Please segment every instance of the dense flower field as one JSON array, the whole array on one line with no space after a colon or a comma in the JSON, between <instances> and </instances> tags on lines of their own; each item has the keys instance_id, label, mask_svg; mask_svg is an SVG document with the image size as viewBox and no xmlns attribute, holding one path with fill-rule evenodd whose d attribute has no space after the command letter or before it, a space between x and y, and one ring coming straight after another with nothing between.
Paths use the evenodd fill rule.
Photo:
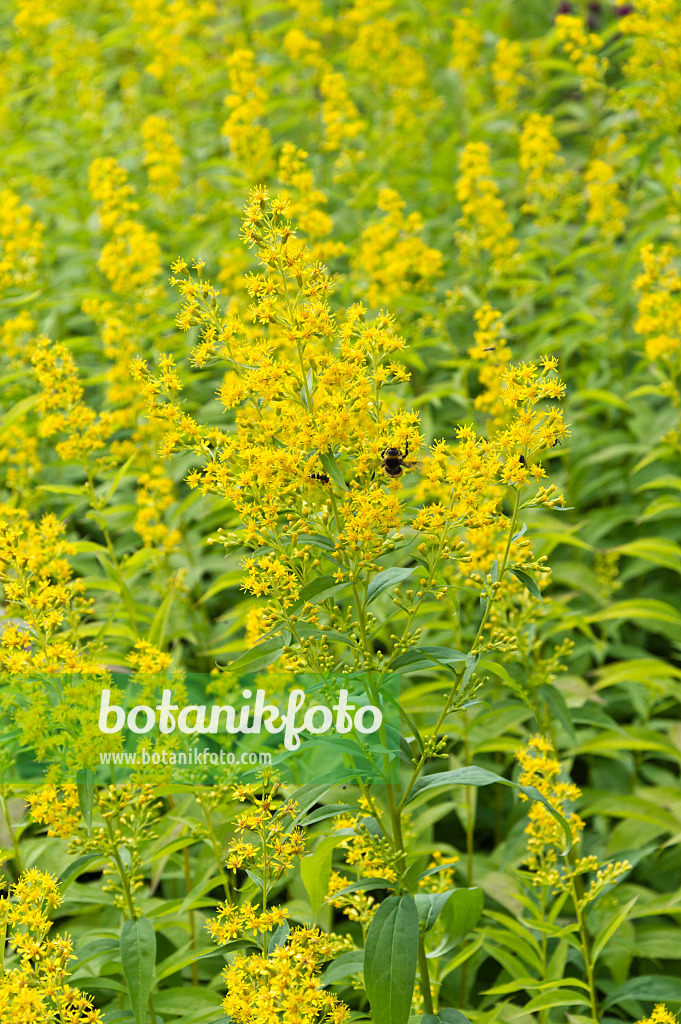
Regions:
<instances>
[{"instance_id":1,"label":"dense flower field","mask_svg":"<svg viewBox=\"0 0 681 1024\"><path fill-rule=\"evenodd\" d=\"M545 0L167 0L0 0L0 716L0 1024L342 1024L345 1020L378 1024L670 1024L681 1006L681 606L681 0L552 4Z\"/></svg>"}]
</instances>

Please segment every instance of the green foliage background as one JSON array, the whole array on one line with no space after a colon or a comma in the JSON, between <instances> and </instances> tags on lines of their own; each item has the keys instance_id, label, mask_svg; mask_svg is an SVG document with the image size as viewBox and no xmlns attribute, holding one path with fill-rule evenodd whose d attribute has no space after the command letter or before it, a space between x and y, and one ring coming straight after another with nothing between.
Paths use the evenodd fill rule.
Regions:
<instances>
[{"instance_id":1,"label":"green foliage background","mask_svg":"<svg viewBox=\"0 0 681 1024\"><path fill-rule=\"evenodd\" d=\"M333 224L310 244L344 243L322 256L336 280L333 309L358 301L393 313L409 346L402 355L412 379L399 389L406 405L419 411L425 442L454 438L461 423L479 422L480 363L471 357L476 311L486 302L500 312L514 362L555 354L567 391L563 407L571 435L545 458L550 479L565 496L566 511L532 510L526 518L535 556L546 555L552 573L520 617L524 656L488 659L482 704L447 725L451 769L474 763L511 778L515 751L535 731L549 732L562 761L580 788L585 852L632 863L632 872L591 910L591 935L612 931L596 964L601 1020L637 1020L656 1002L681 1005L679 909L681 894L680 684L681 310L679 282L668 278L667 356L657 357L636 329L641 250L645 244L679 246L681 71L673 42L681 27L679 3L637 5L649 35L626 28L613 4L567 5L592 18L600 77L592 86L556 36L553 5L536 2L473 3L471 9L430 2L184 4L183 2L0 3L0 123L2 127L0 253L11 265L0 299L0 515L5 536L24 511L36 524L48 512L64 523L71 567L91 602L72 629L78 643L92 643L110 668L122 666L138 638L147 638L184 671L206 673L250 648L245 619L257 603L241 590L243 551L227 554L205 542L236 522L230 504L187 487L191 456L163 460L138 419L125 419L89 461L60 457L45 430L32 355L39 335L65 343L78 367L87 406L98 414L125 411L139 398L127 366L136 354L153 366L169 352L181 369L185 407L200 423L231 429L217 398L221 368L190 368L188 352L196 340L175 327L179 298L166 282L176 256L206 260L206 274L245 312L249 303L239 277L255 263L238 239L243 206L252 185L289 190L303 210L324 210ZM445 1023L458 1006L479 1022L589 1020L583 1005L561 1002L563 972L583 971L574 945L555 958L546 987L534 988L535 942L515 934L526 808L504 787L455 787L420 805L409 838L415 857L458 850L457 887L481 887L486 911L445 959L439 981ZM209 815L187 790L166 803L159 834L140 846L143 914L156 927L155 1019L189 1023L220 1019L222 953L208 957L203 924L223 894L217 868L233 830L234 808L211 801ZM77 943L72 980L95 998L109 1024L133 1019L118 948L119 911L101 888L101 862L83 863L81 881L64 839L51 837L25 813L23 798L36 783L25 759L23 785L3 787L5 872L10 882L31 865L60 875L69 888L58 918ZM97 263L108 236L87 181L93 160L109 157L125 168L138 208L130 216L156 237L161 253L143 288L115 288ZM519 248L513 271L498 265L478 239L474 258L464 258L456 185L464 146L482 141ZM530 114L551 115L570 184L554 198L549 228L525 208L527 171L519 163L520 134ZM142 124L160 116L181 153L177 186L162 191L149 178ZM321 84L324 73L342 74L361 126L331 149ZM222 131L235 85L230 55L251 51L257 89L242 97L245 146ZM423 224L401 229L382 249L365 231L386 221L376 201L382 189L395 189ZM295 869L276 891L295 921L341 927L328 905L318 913ZM406 709L420 722L435 720L441 696L436 673L419 671L403 694ZM493 65L499 38L517 40L521 57L509 99L501 101ZM279 159L285 142L304 149L314 188L282 183ZM427 643L467 648L436 601L428 605ZM361 1019L368 1008L358 971L325 975ZM604 215L590 217L588 168L596 160L611 168ZM420 243L443 254L439 273L390 258L400 240L413 255ZM6 764L16 759L14 674L4 672ZM43 225L41 245L27 244L10 193ZM124 338L103 339L107 316L125 324ZM6 327L24 312L33 321L23 330ZM309 825L313 838L326 836L322 819ZM156 533L139 522L146 507Z\"/></svg>"}]
</instances>

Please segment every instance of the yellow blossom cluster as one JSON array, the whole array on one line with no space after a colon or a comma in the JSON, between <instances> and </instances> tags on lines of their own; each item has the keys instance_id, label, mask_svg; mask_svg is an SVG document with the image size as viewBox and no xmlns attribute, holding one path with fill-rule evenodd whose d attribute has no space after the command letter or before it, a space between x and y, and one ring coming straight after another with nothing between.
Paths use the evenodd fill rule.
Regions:
<instances>
[{"instance_id":1,"label":"yellow blossom cluster","mask_svg":"<svg viewBox=\"0 0 681 1024\"><path fill-rule=\"evenodd\" d=\"M273 880L277 879L305 852L307 839L299 827L291 827L297 808L294 802L281 800L278 794L280 784L266 775L262 792L259 796L252 786L235 787L234 794L237 799L250 802L251 806L239 815L236 822L238 837L231 842L226 859L227 868L235 872L249 863L255 866L264 879L265 895Z\"/></svg>"},{"instance_id":2,"label":"yellow blossom cluster","mask_svg":"<svg viewBox=\"0 0 681 1024\"><path fill-rule=\"evenodd\" d=\"M0 518L0 580L9 614L0 639L0 669L21 680L21 686L5 693L3 702L22 733L22 742L32 746L39 758L49 756L72 767L87 765L101 749L119 749L120 736L102 736L97 721L98 694L108 682L108 676L99 660L78 635L79 625L90 609L90 602L82 597L83 585L74 575L68 559L75 549L66 539L64 525L51 513L34 522L24 513L15 511Z\"/></svg>"},{"instance_id":3,"label":"yellow blossom cluster","mask_svg":"<svg viewBox=\"0 0 681 1024\"><path fill-rule=\"evenodd\" d=\"M516 107L520 91L529 84L530 80L522 71L525 61L522 44L517 40L509 40L501 37L497 42L494 60L491 67L496 100L500 110L512 112Z\"/></svg>"},{"instance_id":4,"label":"yellow blossom cluster","mask_svg":"<svg viewBox=\"0 0 681 1024\"><path fill-rule=\"evenodd\" d=\"M46 784L37 792L29 795L27 799L32 817L37 821L48 826L48 836L56 836L67 839L71 837L81 819L81 814L77 786L70 783L66 783L59 787L52 784Z\"/></svg>"},{"instance_id":5,"label":"yellow blossom cluster","mask_svg":"<svg viewBox=\"0 0 681 1024\"><path fill-rule=\"evenodd\" d=\"M664 1004L659 1003L655 1005L650 1016L637 1022L637 1024L678 1024L677 1016L668 1010Z\"/></svg>"},{"instance_id":6,"label":"yellow blossom cluster","mask_svg":"<svg viewBox=\"0 0 681 1024\"><path fill-rule=\"evenodd\" d=\"M199 0L195 3L190 3L185 0L130 0L135 24L139 27L142 46L150 59L144 70L161 82L171 81L176 87L182 73L191 69L195 59L193 48L194 37L200 32L204 22L210 22L217 12L217 7L213 0Z\"/></svg>"},{"instance_id":7,"label":"yellow blossom cluster","mask_svg":"<svg viewBox=\"0 0 681 1024\"><path fill-rule=\"evenodd\" d=\"M145 152L143 163L148 169L149 182L154 189L164 196L172 194L179 186L179 171L182 164L182 155L165 119L157 115L150 115L141 126Z\"/></svg>"},{"instance_id":8,"label":"yellow blossom cluster","mask_svg":"<svg viewBox=\"0 0 681 1024\"><path fill-rule=\"evenodd\" d=\"M565 839L562 827L546 806L538 801L532 801L528 810L529 822L525 829L528 839L528 855L526 863L532 875L532 884L571 891L577 905L578 913L598 896L606 886L614 884L632 867L627 860L600 865L595 854L575 858L571 865L559 864L558 857ZM529 737L527 746L515 752L521 770L518 781L522 786L533 786L564 819L569 827L574 845L579 844L585 825L579 815L569 808L581 795L581 790L573 782L561 780L562 768L551 742L541 735ZM574 879L587 872L594 872L592 882L584 894L578 898ZM526 795L521 793L521 799L527 800Z\"/></svg>"},{"instance_id":9,"label":"yellow blossom cluster","mask_svg":"<svg viewBox=\"0 0 681 1024\"><path fill-rule=\"evenodd\" d=\"M329 152L337 152L343 148L347 153L347 144L359 136L367 124L361 117L357 107L350 95L346 80L340 72L328 70L322 77L320 83L320 90L322 98L321 113L324 126L324 149ZM355 160L364 154L354 150Z\"/></svg>"},{"instance_id":10,"label":"yellow blossom cluster","mask_svg":"<svg viewBox=\"0 0 681 1024\"><path fill-rule=\"evenodd\" d=\"M138 509L133 528L143 540L145 547L158 548L166 553L176 549L181 539L181 532L176 528L171 528L163 521L162 512L173 505L175 500L175 491L174 484L161 465L157 464L151 467L150 471L141 473L138 478L138 488L136 494L136 502Z\"/></svg>"},{"instance_id":11,"label":"yellow blossom cluster","mask_svg":"<svg viewBox=\"0 0 681 1024\"><path fill-rule=\"evenodd\" d=\"M3 971L0 981L0 1019L18 1024L46 1024L56 1020L62 1024L98 1024L102 1021L101 1010L94 1009L91 998L69 983L69 961L76 959L70 937L65 935L47 938L52 925L49 914L63 902L56 878L33 867L24 873L10 890L9 898L1 901L0 916L10 925L10 946L18 959L17 965Z\"/></svg>"},{"instance_id":12,"label":"yellow blossom cluster","mask_svg":"<svg viewBox=\"0 0 681 1024\"><path fill-rule=\"evenodd\" d=\"M225 104L230 112L222 128L222 134L228 139L233 160L249 181L257 177L267 177L273 166L270 131L262 122L266 110L267 92L261 83L262 69L258 68L253 50L244 48L235 50L227 59L231 92L225 97Z\"/></svg>"},{"instance_id":13,"label":"yellow blossom cluster","mask_svg":"<svg viewBox=\"0 0 681 1024\"><path fill-rule=\"evenodd\" d=\"M474 344L467 350L470 357L480 364L478 374L482 390L475 398L475 407L484 411L490 417L495 425L499 425L505 407L502 396L502 379L503 372L512 355L504 336L505 332L501 314L487 302L473 313L476 324L474 335Z\"/></svg>"},{"instance_id":14,"label":"yellow blossom cluster","mask_svg":"<svg viewBox=\"0 0 681 1024\"><path fill-rule=\"evenodd\" d=\"M348 52L348 65L360 78L365 77L374 90L379 89L385 97L385 127L387 132L393 132L401 148L407 147L411 150L417 142L419 133L436 117L442 106L442 99L435 94L430 86L427 63L420 51L406 41L400 17L387 17L391 4L369 3L355 3L342 18L340 27L350 35L352 40Z\"/></svg>"},{"instance_id":15,"label":"yellow blossom cluster","mask_svg":"<svg viewBox=\"0 0 681 1024\"><path fill-rule=\"evenodd\" d=\"M452 33L452 58L449 66L459 72L465 83L472 77L474 72L479 63L482 44L482 32L473 18L471 8L467 7L453 18Z\"/></svg>"},{"instance_id":16,"label":"yellow blossom cluster","mask_svg":"<svg viewBox=\"0 0 681 1024\"><path fill-rule=\"evenodd\" d=\"M534 215L539 224L549 226L561 211L568 217L573 211L568 191L574 176L564 168L564 161L560 153L560 145L553 132L554 118L550 115L531 113L523 124L519 145L519 161L521 169L525 172L525 200L522 211Z\"/></svg>"},{"instance_id":17,"label":"yellow blossom cluster","mask_svg":"<svg viewBox=\"0 0 681 1024\"><path fill-rule=\"evenodd\" d=\"M133 651L128 654L127 659L128 664L140 674L158 675L171 665L172 659L170 655L161 651L148 640L141 639L135 642Z\"/></svg>"},{"instance_id":18,"label":"yellow blossom cluster","mask_svg":"<svg viewBox=\"0 0 681 1024\"><path fill-rule=\"evenodd\" d=\"M36 322L32 315L26 310L21 310L18 314L5 320L0 326L0 344L11 361L25 361L26 343L28 336L33 334L36 326Z\"/></svg>"},{"instance_id":19,"label":"yellow blossom cluster","mask_svg":"<svg viewBox=\"0 0 681 1024\"><path fill-rule=\"evenodd\" d=\"M634 325L636 332L644 337L646 354L651 361L657 359L677 365L681 346L681 276L675 261L678 254L670 244L656 248L651 242L641 247L640 256L644 271L635 279L635 287L638 293L638 316Z\"/></svg>"},{"instance_id":20,"label":"yellow blossom cluster","mask_svg":"<svg viewBox=\"0 0 681 1024\"><path fill-rule=\"evenodd\" d=\"M223 976L228 991L222 1004L225 1011L236 1024L340 1024L349 1019L350 1011L333 993L325 991L318 978L322 964L347 946L344 941L311 928L296 928L283 944L272 950L269 955L251 956L240 954L224 969Z\"/></svg>"},{"instance_id":21,"label":"yellow blossom cluster","mask_svg":"<svg viewBox=\"0 0 681 1024\"><path fill-rule=\"evenodd\" d=\"M275 906L263 911L247 900L238 906L227 903L222 903L217 906L217 917L209 919L206 923L206 927L213 941L219 944L223 944L252 933L256 938L260 936L266 936L268 932L272 932L286 921L289 916L287 909L281 906Z\"/></svg>"},{"instance_id":22,"label":"yellow blossom cluster","mask_svg":"<svg viewBox=\"0 0 681 1024\"><path fill-rule=\"evenodd\" d=\"M314 175L307 163L308 153L287 141L283 145L279 155L277 176L279 180L288 190L281 192L282 198L289 200L288 214L296 219L301 231L309 237L312 243L311 256L312 260L328 260L345 252L347 248L344 243L330 240L323 241L333 230L333 220L323 208L328 202L326 194L315 186Z\"/></svg>"},{"instance_id":23,"label":"yellow blossom cluster","mask_svg":"<svg viewBox=\"0 0 681 1024\"><path fill-rule=\"evenodd\" d=\"M681 93L681 8L676 0L638 0L631 11L619 21L619 30L633 42L623 69L628 81L627 93L618 98L619 104L633 107L639 119L648 125L648 130L657 133L661 126L673 134L679 130Z\"/></svg>"},{"instance_id":24,"label":"yellow blossom cluster","mask_svg":"<svg viewBox=\"0 0 681 1024\"><path fill-rule=\"evenodd\" d=\"M456 237L462 263L467 264L479 258L480 251L486 252L492 260L492 269L499 273L509 268L516 253L517 242L497 184L492 175L490 164L490 148L485 142L469 142L463 149L460 160L460 175L456 184L456 196L461 206L462 213Z\"/></svg>"},{"instance_id":25,"label":"yellow blossom cluster","mask_svg":"<svg viewBox=\"0 0 681 1024\"><path fill-rule=\"evenodd\" d=\"M35 280L36 273L43 246L43 225L32 217L32 208L21 202L20 197L9 188L1 188L0 193L0 293L11 288L24 288Z\"/></svg>"},{"instance_id":26,"label":"yellow blossom cluster","mask_svg":"<svg viewBox=\"0 0 681 1024\"><path fill-rule=\"evenodd\" d=\"M618 237L624 232L627 207L620 197L620 187L614 168L604 160L594 159L588 165L585 172L586 193L588 202L587 223L598 228L604 239L611 240Z\"/></svg>"},{"instance_id":27,"label":"yellow blossom cluster","mask_svg":"<svg viewBox=\"0 0 681 1024\"><path fill-rule=\"evenodd\" d=\"M112 158L96 158L91 165L89 175L89 189L92 196L99 204L100 222L104 230L112 236L104 246L97 265L109 281L114 291L123 294L142 289L160 274L160 249L155 232L151 232L129 215L137 209L137 204L130 198L135 192L128 182L126 170Z\"/></svg>"},{"instance_id":28,"label":"yellow blossom cluster","mask_svg":"<svg viewBox=\"0 0 681 1024\"><path fill-rule=\"evenodd\" d=\"M603 41L599 35L587 31L583 18L576 15L562 13L557 16L555 21L557 38L582 79L583 90L587 91L603 88L605 72L610 64L605 57L598 57L594 51L598 51L603 45Z\"/></svg>"},{"instance_id":29,"label":"yellow blossom cluster","mask_svg":"<svg viewBox=\"0 0 681 1024\"><path fill-rule=\"evenodd\" d=\"M426 245L419 236L424 228L421 216L416 211L405 216L406 203L395 189L382 189L378 195L377 207L386 214L380 222L368 226L362 233L360 246L352 264L363 292L370 306L377 307L389 303L397 296L408 291L422 291L428 288L433 280L442 274L443 253Z\"/></svg>"}]
</instances>

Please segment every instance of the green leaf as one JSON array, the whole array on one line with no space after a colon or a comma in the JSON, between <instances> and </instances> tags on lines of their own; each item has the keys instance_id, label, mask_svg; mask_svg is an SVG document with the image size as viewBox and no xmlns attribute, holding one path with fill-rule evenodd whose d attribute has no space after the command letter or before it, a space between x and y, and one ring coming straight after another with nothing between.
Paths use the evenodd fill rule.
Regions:
<instances>
[{"instance_id":1,"label":"green leaf","mask_svg":"<svg viewBox=\"0 0 681 1024\"><path fill-rule=\"evenodd\" d=\"M441 1024L471 1024L470 1020L460 1010L453 1008L445 1008L439 1010L437 1014L424 1014L420 1016L416 1016L410 1019L410 1024Z\"/></svg>"},{"instance_id":2,"label":"green leaf","mask_svg":"<svg viewBox=\"0 0 681 1024\"><path fill-rule=\"evenodd\" d=\"M41 394L34 394L20 400L11 407L0 419L0 436L10 426L26 412L36 406L39 402L41 398Z\"/></svg>"},{"instance_id":3,"label":"green leaf","mask_svg":"<svg viewBox=\"0 0 681 1024\"><path fill-rule=\"evenodd\" d=\"M511 1016L511 1020L525 1016L529 1013L540 1010L546 1010L554 1007L561 1006L581 1005L589 1006L589 1001L582 992L561 990L543 993L530 1000L518 1013Z\"/></svg>"},{"instance_id":4,"label":"green leaf","mask_svg":"<svg viewBox=\"0 0 681 1024\"><path fill-rule=\"evenodd\" d=\"M301 589L298 599L295 603L296 608L306 603L314 605L321 603L329 598L334 597L335 595L348 587L348 583L339 583L337 579L331 575L325 575L313 580Z\"/></svg>"},{"instance_id":5,"label":"green leaf","mask_svg":"<svg viewBox=\"0 0 681 1024\"><path fill-rule=\"evenodd\" d=\"M341 490L347 491L347 487L344 479L333 452L330 450L324 453L320 453L319 457L326 473L330 479L334 481Z\"/></svg>"},{"instance_id":6,"label":"green leaf","mask_svg":"<svg viewBox=\"0 0 681 1024\"><path fill-rule=\"evenodd\" d=\"M681 615L676 608L666 602L654 599L646 599L642 598L616 602L601 611L585 617L584 621L591 623L619 620L630 620L636 622L640 620L672 624L681 628Z\"/></svg>"},{"instance_id":7,"label":"green leaf","mask_svg":"<svg viewBox=\"0 0 681 1024\"><path fill-rule=\"evenodd\" d=\"M301 878L307 892L312 909L316 914L324 904L332 867L333 851L344 837L331 835L321 839L312 853L302 858L300 862Z\"/></svg>"},{"instance_id":8,"label":"green leaf","mask_svg":"<svg viewBox=\"0 0 681 1024\"><path fill-rule=\"evenodd\" d=\"M436 646L428 646L426 647L414 647L400 655L391 663L390 668L396 670L410 667L410 671L417 671L416 665L420 669L432 667L437 664L447 666L457 663L466 661L466 654L452 648Z\"/></svg>"},{"instance_id":9,"label":"green leaf","mask_svg":"<svg viewBox=\"0 0 681 1024\"><path fill-rule=\"evenodd\" d=\"M395 883L378 877L371 877L362 879L349 884L336 892L331 899L335 899L339 896L354 892L381 889L391 889L395 888ZM340 839L345 838L341 834Z\"/></svg>"},{"instance_id":10,"label":"green leaf","mask_svg":"<svg viewBox=\"0 0 681 1024\"><path fill-rule=\"evenodd\" d=\"M532 577L521 569L513 568L512 567L508 570L524 585L531 595L543 603L543 599L536 582Z\"/></svg>"},{"instance_id":11,"label":"green leaf","mask_svg":"<svg viewBox=\"0 0 681 1024\"><path fill-rule=\"evenodd\" d=\"M146 917L125 921L121 931L120 943L121 963L136 1024L145 1024L147 1006L152 987L152 981L155 963L156 949L156 935L152 924Z\"/></svg>"},{"instance_id":12,"label":"green leaf","mask_svg":"<svg viewBox=\"0 0 681 1024\"><path fill-rule=\"evenodd\" d=\"M250 649L229 664L230 671L242 672L248 670L248 672L255 672L267 667L278 659L281 655L284 642L282 637L274 637Z\"/></svg>"},{"instance_id":13,"label":"green leaf","mask_svg":"<svg viewBox=\"0 0 681 1024\"><path fill-rule=\"evenodd\" d=\"M639 898L637 894L615 913L609 922L595 937L592 949L592 957L594 964L604 948L623 922L627 919L630 911Z\"/></svg>"},{"instance_id":14,"label":"green leaf","mask_svg":"<svg viewBox=\"0 0 681 1024\"><path fill-rule=\"evenodd\" d=\"M482 890L477 887L455 889L442 910L442 918L441 923L445 930L445 936L437 948L425 954L428 959L435 959L448 954L477 924L483 911L484 899Z\"/></svg>"},{"instance_id":15,"label":"green leaf","mask_svg":"<svg viewBox=\"0 0 681 1024\"><path fill-rule=\"evenodd\" d=\"M94 802L95 787L94 784L94 774L90 768L83 768L78 770L76 777L77 789L78 797L81 811L89 835L92 825L92 814Z\"/></svg>"},{"instance_id":16,"label":"green leaf","mask_svg":"<svg viewBox=\"0 0 681 1024\"><path fill-rule=\"evenodd\" d=\"M417 567L407 568L393 567L384 570L376 574L368 585L366 601L367 605L387 589L395 586L406 579L414 573Z\"/></svg>"},{"instance_id":17,"label":"green leaf","mask_svg":"<svg viewBox=\"0 0 681 1024\"><path fill-rule=\"evenodd\" d=\"M369 927L364 952L364 976L366 990L375 1024L408 1024L415 981L418 955L419 931L418 915L414 899L409 893L402 896L392 896L383 901L376 912Z\"/></svg>"},{"instance_id":18,"label":"green leaf","mask_svg":"<svg viewBox=\"0 0 681 1024\"><path fill-rule=\"evenodd\" d=\"M673 541L667 539L650 537L638 539L621 545L613 550L623 554L643 559L647 561L672 570L681 574L681 547Z\"/></svg>"},{"instance_id":19,"label":"green leaf","mask_svg":"<svg viewBox=\"0 0 681 1024\"><path fill-rule=\"evenodd\" d=\"M357 974L362 973L364 962L364 952L361 950L353 950L342 954L335 959L323 972L320 979L324 987Z\"/></svg>"},{"instance_id":20,"label":"green leaf","mask_svg":"<svg viewBox=\"0 0 681 1024\"><path fill-rule=\"evenodd\" d=\"M76 880L78 876L86 871L97 862L105 862L100 854L83 854L65 868L59 876L60 889L62 893Z\"/></svg>"},{"instance_id":21,"label":"green leaf","mask_svg":"<svg viewBox=\"0 0 681 1024\"><path fill-rule=\"evenodd\" d=\"M419 893L414 896L422 932L426 933L433 927L445 905L455 891L453 888L444 892L422 894L424 893Z\"/></svg>"},{"instance_id":22,"label":"green leaf","mask_svg":"<svg viewBox=\"0 0 681 1024\"><path fill-rule=\"evenodd\" d=\"M617 985L613 994L606 998L601 1008L603 1012L613 1005L620 1004L629 1000L635 1000L650 1003L681 1003L681 979L676 977L663 975L644 975L627 980L622 985Z\"/></svg>"},{"instance_id":23,"label":"green leaf","mask_svg":"<svg viewBox=\"0 0 681 1024\"><path fill-rule=\"evenodd\" d=\"M569 826L565 820L536 788L531 786L522 786L510 780L504 778L491 771L475 766L469 766L448 771L436 773L423 777L417 781L407 801L409 803L422 793L431 789L449 787L455 785L465 785L484 786L497 783L513 787L527 796L542 803L559 823L566 837L566 847L563 853L569 852L572 844L572 838Z\"/></svg>"}]
</instances>

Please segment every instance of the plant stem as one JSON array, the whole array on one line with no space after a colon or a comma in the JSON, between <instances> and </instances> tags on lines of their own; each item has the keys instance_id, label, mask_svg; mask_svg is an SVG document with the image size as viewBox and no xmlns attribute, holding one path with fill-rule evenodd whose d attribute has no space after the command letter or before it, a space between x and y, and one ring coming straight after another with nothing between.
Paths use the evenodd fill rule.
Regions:
<instances>
[{"instance_id":1,"label":"plant stem","mask_svg":"<svg viewBox=\"0 0 681 1024\"><path fill-rule=\"evenodd\" d=\"M590 944L582 909L576 887L574 877L571 877L571 893L579 926L582 951L589 990L591 1012L594 1024L599 1024L598 1003L594 980L594 970L591 955Z\"/></svg>"},{"instance_id":2,"label":"plant stem","mask_svg":"<svg viewBox=\"0 0 681 1024\"><path fill-rule=\"evenodd\" d=\"M421 989L424 1001L424 1009L426 1014L433 1014L433 1002L430 984L430 980L428 963L425 951L424 938L422 933L419 933L418 960Z\"/></svg>"}]
</instances>

